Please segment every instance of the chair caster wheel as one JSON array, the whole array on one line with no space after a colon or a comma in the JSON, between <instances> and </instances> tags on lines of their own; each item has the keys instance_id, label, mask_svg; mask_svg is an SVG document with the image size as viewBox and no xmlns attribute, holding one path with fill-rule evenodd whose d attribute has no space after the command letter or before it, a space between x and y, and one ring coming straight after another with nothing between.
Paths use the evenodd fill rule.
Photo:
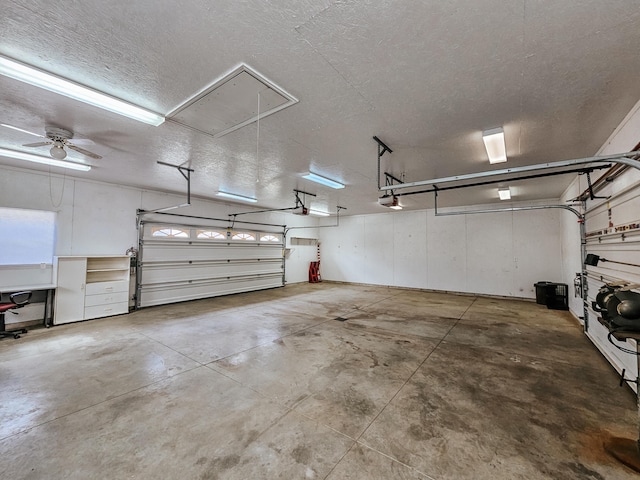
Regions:
<instances>
[{"instance_id":1,"label":"chair caster wheel","mask_svg":"<svg viewBox=\"0 0 640 480\"><path fill-rule=\"evenodd\" d=\"M20 335L16 333L16 334L13 335L14 340L15 339L19 339L20 337Z\"/></svg>"}]
</instances>

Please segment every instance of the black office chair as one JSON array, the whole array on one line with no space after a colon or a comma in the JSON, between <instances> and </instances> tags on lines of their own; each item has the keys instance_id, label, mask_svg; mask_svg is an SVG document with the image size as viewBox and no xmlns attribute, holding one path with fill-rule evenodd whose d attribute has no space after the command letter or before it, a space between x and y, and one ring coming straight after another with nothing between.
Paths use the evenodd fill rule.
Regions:
<instances>
[{"instance_id":1,"label":"black office chair","mask_svg":"<svg viewBox=\"0 0 640 480\"><path fill-rule=\"evenodd\" d=\"M21 292L17 292L10 295L10 303L0 303L0 337L7 337L11 336L15 339L20 338L20 334L27 333L27 329L5 330L5 313L9 311L14 314L18 313L11 310L13 310L21 308L28 304L32 295L32 291L23 291Z\"/></svg>"}]
</instances>

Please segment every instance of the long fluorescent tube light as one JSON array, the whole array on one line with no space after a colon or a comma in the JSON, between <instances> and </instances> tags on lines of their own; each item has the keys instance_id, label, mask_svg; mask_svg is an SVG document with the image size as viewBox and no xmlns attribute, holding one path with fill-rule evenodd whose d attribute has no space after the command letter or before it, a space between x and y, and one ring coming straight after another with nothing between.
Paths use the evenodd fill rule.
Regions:
<instances>
[{"instance_id":1,"label":"long fluorescent tube light","mask_svg":"<svg viewBox=\"0 0 640 480\"><path fill-rule=\"evenodd\" d=\"M11 125L5 124L0 124L0 126L11 129L17 131L34 136L41 137L41 138L44 136L16 127Z\"/></svg>"},{"instance_id":2,"label":"long fluorescent tube light","mask_svg":"<svg viewBox=\"0 0 640 480\"><path fill-rule=\"evenodd\" d=\"M502 163L507 161L505 141L503 127L488 130L483 132L483 139L489 160L490 164Z\"/></svg>"},{"instance_id":3,"label":"long fluorescent tube light","mask_svg":"<svg viewBox=\"0 0 640 480\"><path fill-rule=\"evenodd\" d=\"M330 213L322 211L311 209L310 208L309 213L312 215L318 216L322 216L327 217L325 216L330 216Z\"/></svg>"},{"instance_id":4,"label":"long fluorescent tube light","mask_svg":"<svg viewBox=\"0 0 640 480\"><path fill-rule=\"evenodd\" d=\"M345 185L336 181L327 178L310 172L303 175L303 178L307 179L314 182L336 189L340 189L345 188Z\"/></svg>"},{"instance_id":5,"label":"long fluorescent tube light","mask_svg":"<svg viewBox=\"0 0 640 480\"><path fill-rule=\"evenodd\" d=\"M227 198L246 202L255 203L257 202L257 199L240 195L230 193L222 191L218 191L216 195Z\"/></svg>"},{"instance_id":6,"label":"long fluorescent tube light","mask_svg":"<svg viewBox=\"0 0 640 480\"><path fill-rule=\"evenodd\" d=\"M49 157L45 157L24 152L23 152L0 148L0 156L37 163L76 170L83 171L89 171L92 166L67 161L59 160Z\"/></svg>"},{"instance_id":7,"label":"long fluorescent tube light","mask_svg":"<svg viewBox=\"0 0 640 480\"><path fill-rule=\"evenodd\" d=\"M511 199L511 195L510 188L506 187L508 188L500 188L498 189L498 193L500 200L509 200Z\"/></svg>"},{"instance_id":8,"label":"long fluorescent tube light","mask_svg":"<svg viewBox=\"0 0 640 480\"><path fill-rule=\"evenodd\" d=\"M81 85L0 55L0 74L68 97L154 126L158 126L164 122L165 118L161 115Z\"/></svg>"}]
</instances>

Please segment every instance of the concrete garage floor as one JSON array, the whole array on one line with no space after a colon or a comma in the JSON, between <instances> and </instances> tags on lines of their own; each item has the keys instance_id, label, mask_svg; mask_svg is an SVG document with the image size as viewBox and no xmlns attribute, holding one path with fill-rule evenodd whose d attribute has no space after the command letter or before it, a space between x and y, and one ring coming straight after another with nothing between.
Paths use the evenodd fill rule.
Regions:
<instances>
[{"instance_id":1,"label":"concrete garage floor","mask_svg":"<svg viewBox=\"0 0 640 480\"><path fill-rule=\"evenodd\" d=\"M448 295L381 287L344 285L324 282L144 309L128 315L33 331L18 340L0 340L0 479L426 479L634 479L639 477L609 458L601 446L610 436L638 437L634 396L628 388L619 388L617 375L586 338L568 312L552 311L531 302Z\"/></svg>"}]
</instances>

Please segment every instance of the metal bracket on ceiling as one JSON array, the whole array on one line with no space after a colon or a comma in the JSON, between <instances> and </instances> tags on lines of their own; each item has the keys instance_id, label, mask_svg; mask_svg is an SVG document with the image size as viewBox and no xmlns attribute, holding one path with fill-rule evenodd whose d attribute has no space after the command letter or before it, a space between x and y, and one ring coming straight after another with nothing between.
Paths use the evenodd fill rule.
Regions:
<instances>
[{"instance_id":1,"label":"metal bracket on ceiling","mask_svg":"<svg viewBox=\"0 0 640 480\"><path fill-rule=\"evenodd\" d=\"M393 153L393 151L383 142L376 136L373 136L373 138L378 144L378 155L379 159L385 152Z\"/></svg>"},{"instance_id":2,"label":"metal bracket on ceiling","mask_svg":"<svg viewBox=\"0 0 640 480\"><path fill-rule=\"evenodd\" d=\"M249 211L229 214L228 216L232 218L231 228L233 228L237 216L249 214L262 213L284 211L288 211L295 210L302 207L303 211L303 214L307 214L308 210L306 208L304 202L300 198L299 194L308 195L315 197L317 195L296 189L294 189L295 197L295 206L291 207L275 209L268 209Z\"/></svg>"},{"instance_id":3,"label":"metal bracket on ceiling","mask_svg":"<svg viewBox=\"0 0 640 480\"><path fill-rule=\"evenodd\" d=\"M196 170L189 168L183 166L170 164L162 161L157 161L158 164L167 166L175 168L180 172L187 182L187 202L182 204L158 209L154 210L146 211L149 213L157 213L175 209L191 205L191 173Z\"/></svg>"},{"instance_id":4,"label":"metal bracket on ceiling","mask_svg":"<svg viewBox=\"0 0 640 480\"><path fill-rule=\"evenodd\" d=\"M377 161L377 166L378 176L377 174L378 190L382 189L381 188L380 177L381 170L380 163L381 158L386 152L393 153L393 151L383 142L376 136L373 136L373 139L377 142L378 146Z\"/></svg>"},{"instance_id":5,"label":"metal bracket on ceiling","mask_svg":"<svg viewBox=\"0 0 640 480\"><path fill-rule=\"evenodd\" d=\"M393 175L387 172L384 172L385 178L385 186L394 185L394 181L398 183L399 184L404 183L404 182ZM404 178L404 173L403 176Z\"/></svg>"},{"instance_id":6,"label":"metal bracket on ceiling","mask_svg":"<svg viewBox=\"0 0 640 480\"><path fill-rule=\"evenodd\" d=\"M308 209L307 209L305 204L300 198L299 194L303 194L303 195L306 201L306 195L309 195L315 197L316 195L311 193L296 189L294 189L295 196L296 202L296 208L302 207L303 211L303 215L308 213Z\"/></svg>"},{"instance_id":7,"label":"metal bracket on ceiling","mask_svg":"<svg viewBox=\"0 0 640 480\"><path fill-rule=\"evenodd\" d=\"M583 173L586 175L588 185L589 197L591 200L598 199L606 199L610 197L595 196L594 191L590 175L591 170L587 170L587 171Z\"/></svg>"},{"instance_id":8,"label":"metal bracket on ceiling","mask_svg":"<svg viewBox=\"0 0 640 480\"><path fill-rule=\"evenodd\" d=\"M336 208L336 212L337 222L335 226L339 226L340 212L342 210L347 210L347 208L339 205L337 205ZM322 225L324 226L320 226L317 228L324 227L325 227L325 225ZM327 225L326 226L333 226L331 225Z\"/></svg>"},{"instance_id":9,"label":"metal bracket on ceiling","mask_svg":"<svg viewBox=\"0 0 640 480\"><path fill-rule=\"evenodd\" d=\"M285 236L290 230L295 229L312 229L310 228L317 229L322 228L335 227L339 226L340 214L340 210L346 210L348 208L337 205L336 208L337 211L336 216L336 224L326 225L304 226L299 226L289 227L285 229Z\"/></svg>"},{"instance_id":10,"label":"metal bracket on ceiling","mask_svg":"<svg viewBox=\"0 0 640 480\"><path fill-rule=\"evenodd\" d=\"M405 181L399 179L393 175L387 172L384 172L385 178L385 186L393 186L395 181L399 185ZM388 190L390 191L385 192L381 199L388 199L389 197L393 197L392 200L395 201L396 196L393 190ZM404 172L402 177L404 180Z\"/></svg>"}]
</instances>

